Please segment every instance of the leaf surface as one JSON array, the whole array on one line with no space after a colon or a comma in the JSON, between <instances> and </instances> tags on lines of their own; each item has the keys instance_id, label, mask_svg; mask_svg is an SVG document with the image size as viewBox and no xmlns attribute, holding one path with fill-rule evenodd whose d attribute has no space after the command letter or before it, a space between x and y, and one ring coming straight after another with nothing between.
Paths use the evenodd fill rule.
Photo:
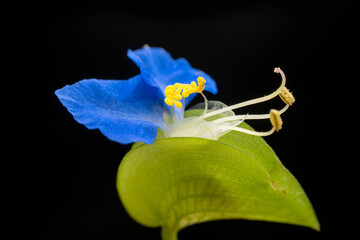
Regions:
<instances>
[{"instance_id":1,"label":"leaf surface","mask_svg":"<svg viewBox=\"0 0 360 240\"><path fill-rule=\"evenodd\" d=\"M207 221L225 219L238 219L259 220L295 224L319 230L319 223L309 200L298 182L292 175L281 163L271 148L262 138L232 131L216 141L198 138L168 138L158 139L152 145L139 144L124 157L118 172L117 186L119 194L124 206L133 219L142 224L149 227L162 227L162 233L163 239L176 239L178 231L190 225ZM241 127L251 128L243 122Z\"/></svg>"}]
</instances>

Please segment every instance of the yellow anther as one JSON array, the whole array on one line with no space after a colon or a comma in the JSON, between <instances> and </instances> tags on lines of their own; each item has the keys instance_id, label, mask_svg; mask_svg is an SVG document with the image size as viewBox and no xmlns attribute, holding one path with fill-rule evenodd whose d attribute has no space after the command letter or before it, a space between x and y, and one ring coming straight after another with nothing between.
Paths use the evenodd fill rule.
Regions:
<instances>
[{"instance_id":1,"label":"yellow anther","mask_svg":"<svg viewBox=\"0 0 360 240\"><path fill-rule=\"evenodd\" d=\"M170 85L165 88L164 93L166 98L164 100L167 105L172 106L174 105L179 108L182 108L182 103L178 101L184 98L186 98L191 94L196 92L201 93L204 89L206 80L202 77L198 77L197 82L198 80L198 86L194 80L190 84L186 84L176 83L174 85Z\"/></svg>"},{"instance_id":2,"label":"yellow anther","mask_svg":"<svg viewBox=\"0 0 360 240\"><path fill-rule=\"evenodd\" d=\"M200 93L204 90L206 81L203 77L199 76L197 79L198 83L198 86L196 91L199 93Z\"/></svg>"},{"instance_id":3,"label":"yellow anther","mask_svg":"<svg viewBox=\"0 0 360 240\"><path fill-rule=\"evenodd\" d=\"M169 85L165 88L165 92L166 90L170 90L175 91L176 90L175 86L171 85Z\"/></svg>"},{"instance_id":4,"label":"yellow anther","mask_svg":"<svg viewBox=\"0 0 360 240\"><path fill-rule=\"evenodd\" d=\"M167 86L165 89L164 93L166 98L164 100L167 105L171 106L175 105L176 107L181 108L182 106L182 104L178 101L181 100L183 98L181 94L182 88L182 84L178 83L175 83L177 84Z\"/></svg>"},{"instance_id":5,"label":"yellow anther","mask_svg":"<svg viewBox=\"0 0 360 240\"><path fill-rule=\"evenodd\" d=\"M284 87L279 94L280 97L283 101L285 103L288 105L292 106L292 105L295 101L295 99L291 92L285 87Z\"/></svg>"},{"instance_id":6,"label":"yellow anther","mask_svg":"<svg viewBox=\"0 0 360 240\"><path fill-rule=\"evenodd\" d=\"M186 98L189 96L189 92L185 90L183 90L182 95L185 99Z\"/></svg>"},{"instance_id":7,"label":"yellow anther","mask_svg":"<svg viewBox=\"0 0 360 240\"><path fill-rule=\"evenodd\" d=\"M178 101L174 101L175 106L178 108L182 108L182 103L181 103Z\"/></svg>"},{"instance_id":8,"label":"yellow anther","mask_svg":"<svg viewBox=\"0 0 360 240\"><path fill-rule=\"evenodd\" d=\"M179 94L176 94L174 97L175 100L181 100L182 98L183 97Z\"/></svg>"},{"instance_id":9,"label":"yellow anther","mask_svg":"<svg viewBox=\"0 0 360 240\"><path fill-rule=\"evenodd\" d=\"M173 90L169 89L165 89L165 93L164 91L166 97L174 96L175 94Z\"/></svg>"},{"instance_id":10,"label":"yellow anther","mask_svg":"<svg viewBox=\"0 0 360 240\"><path fill-rule=\"evenodd\" d=\"M273 127L276 131L279 131L282 127L282 123L283 125L282 119L281 119L279 111L273 109L271 110L270 111L270 121Z\"/></svg>"},{"instance_id":11,"label":"yellow anther","mask_svg":"<svg viewBox=\"0 0 360 240\"><path fill-rule=\"evenodd\" d=\"M164 100L167 105L172 106L174 103L175 102L171 99L167 97L164 99Z\"/></svg>"}]
</instances>

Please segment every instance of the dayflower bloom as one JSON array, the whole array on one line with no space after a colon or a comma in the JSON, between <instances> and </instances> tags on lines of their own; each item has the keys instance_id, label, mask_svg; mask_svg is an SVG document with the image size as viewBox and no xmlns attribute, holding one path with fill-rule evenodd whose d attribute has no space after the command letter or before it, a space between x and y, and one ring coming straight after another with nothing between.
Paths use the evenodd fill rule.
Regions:
<instances>
[{"instance_id":1,"label":"dayflower bloom","mask_svg":"<svg viewBox=\"0 0 360 240\"><path fill-rule=\"evenodd\" d=\"M218 93L216 83L210 76L199 70L192 68L188 62L182 58L175 60L163 48L151 48L145 45L143 48L135 51L128 50L128 57L135 62L140 69L140 74L126 81L88 79L60 89L55 92L62 103L79 123L83 124L90 129L98 129L110 139L125 144L139 141L150 144L156 139L158 129L163 130L165 137L197 137L215 140L232 130L259 136L266 136L281 129L282 123L280 116L295 100L293 96L285 86L286 80L285 75L280 68L275 68L275 72L281 74L282 82L279 88L270 95L236 104L229 107L219 102L208 102L202 91L206 90L214 94ZM251 115L235 115L232 110L269 100L278 96L287 104L281 111L271 110L269 114ZM270 119L273 128L266 132L258 132L238 127L238 125L246 119ZM200 93L204 98L203 115L185 118L184 112L187 105L194 97L196 93ZM216 119L210 119L214 116L221 117Z\"/></svg>"}]
</instances>

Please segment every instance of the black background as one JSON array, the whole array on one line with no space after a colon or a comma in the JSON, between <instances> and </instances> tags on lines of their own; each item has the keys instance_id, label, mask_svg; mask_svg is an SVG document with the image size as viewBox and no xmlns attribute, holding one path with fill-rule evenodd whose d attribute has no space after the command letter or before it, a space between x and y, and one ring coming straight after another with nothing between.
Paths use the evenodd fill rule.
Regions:
<instances>
[{"instance_id":1,"label":"black background","mask_svg":"<svg viewBox=\"0 0 360 240\"><path fill-rule=\"evenodd\" d=\"M5 220L1 231L2 239L27 239L33 236L39 239L160 239L160 230L143 227L132 220L125 211L118 197L115 186L117 169L123 156L131 148L110 141L95 129L91 131L76 122L56 98L54 90L86 78L115 79L125 80L139 73L138 69L126 56L127 49L137 49L146 44L163 47L175 58L184 57L195 67L206 72L217 81L219 92L216 96L207 93L209 99L219 100L229 105L271 93L279 83L279 76L272 72L274 67L280 66L288 76L287 85L297 98L294 105L284 116L284 126L282 131L266 138L284 164L296 177L302 185L313 205L321 224L321 232L297 226L264 222L238 220L210 222L189 227L179 233L179 239L262 239L276 237L280 239L327 239L332 236L344 237L351 234L355 227L355 213L358 189L355 165L358 161L358 126L354 116L359 114L357 95L358 78L355 74L358 59L355 36L358 31L357 19L350 1L241 1L236 5L196 5L184 2L174 6L142 5L125 6L118 3L100 4L55 2L50 5L18 3L3 9L11 12L3 20L3 58L5 62L2 82L3 134L5 142L1 163L2 191L1 219ZM240 113L268 111L269 107L282 106L278 100L270 103L236 111ZM265 130L269 123L253 123L260 130ZM196 97L194 103L202 100Z\"/></svg>"}]
</instances>

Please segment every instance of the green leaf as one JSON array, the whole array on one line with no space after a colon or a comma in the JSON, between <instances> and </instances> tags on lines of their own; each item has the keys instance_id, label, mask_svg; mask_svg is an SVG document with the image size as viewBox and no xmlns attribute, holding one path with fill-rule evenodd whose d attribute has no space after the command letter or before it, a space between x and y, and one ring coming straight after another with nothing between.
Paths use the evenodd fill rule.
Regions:
<instances>
[{"instance_id":1,"label":"green leaf","mask_svg":"<svg viewBox=\"0 0 360 240\"><path fill-rule=\"evenodd\" d=\"M260 220L300 225L319 230L319 223L309 200L298 182L281 163L273 151L262 138L232 131L216 141L197 138L166 138L158 139L151 145L137 144L124 158L119 168L117 182L118 191L123 204L129 215L139 223L149 227L162 227L162 240L177 239L177 232L190 225L207 221L225 219L237 219ZM241 127L251 128L242 122Z\"/></svg>"}]
</instances>

